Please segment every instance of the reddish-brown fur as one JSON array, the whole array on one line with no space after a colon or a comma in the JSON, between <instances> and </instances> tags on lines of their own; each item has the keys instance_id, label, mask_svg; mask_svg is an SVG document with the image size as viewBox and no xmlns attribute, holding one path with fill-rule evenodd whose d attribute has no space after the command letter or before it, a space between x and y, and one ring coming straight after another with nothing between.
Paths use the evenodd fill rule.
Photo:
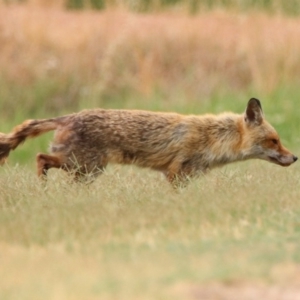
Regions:
<instances>
[{"instance_id":1,"label":"reddish-brown fur","mask_svg":"<svg viewBox=\"0 0 300 300\"><path fill-rule=\"evenodd\" d=\"M281 145L278 135L275 130L264 118L259 100L252 98L248 103L245 113L240 115L231 113L225 113L220 115L186 116L174 113L163 113L133 110L106 110L102 109L86 110L73 114L51 119L39 120L28 120L15 128L11 134L0 134L0 160L3 162L9 154L14 149L28 137L34 137L51 130L56 130L50 154L37 154L37 160L38 176L46 175L49 168L60 168L64 170L74 172L77 177L88 174L95 176L102 173L108 163L135 164L141 167L146 167L163 172L171 183L175 184L212 168L232 162L255 158L263 159L284 166L288 166L298 159L294 155Z\"/></svg>"}]
</instances>

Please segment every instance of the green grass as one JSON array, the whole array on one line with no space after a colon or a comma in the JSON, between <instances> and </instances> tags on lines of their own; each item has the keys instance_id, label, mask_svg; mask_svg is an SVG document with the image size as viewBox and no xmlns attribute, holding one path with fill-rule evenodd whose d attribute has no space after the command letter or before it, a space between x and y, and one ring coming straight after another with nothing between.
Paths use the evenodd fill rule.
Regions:
<instances>
[{"instance_id":1,"label":"green grass","mask_svg":"<svg viewBox=\"0 0 300 300\"><path fill-rule=\"evenodd\" d=\"M187 0L142 0L138 1L126 0L117 1L105 0L69 0L65 2L67 7L74 9L90 8L97 9L103 9L117 4L122 5L134 11L145 12L176 8L187 7L190 13L197 13L203 9L207 10L217 8L235 9L241 11L262 10L273 13L276 12L282 12L291 15L298 15L300 11L300 6L298 1L294 0L286 0L288 1L280 0L228 0Z\"/></svg>"}]
</instances>

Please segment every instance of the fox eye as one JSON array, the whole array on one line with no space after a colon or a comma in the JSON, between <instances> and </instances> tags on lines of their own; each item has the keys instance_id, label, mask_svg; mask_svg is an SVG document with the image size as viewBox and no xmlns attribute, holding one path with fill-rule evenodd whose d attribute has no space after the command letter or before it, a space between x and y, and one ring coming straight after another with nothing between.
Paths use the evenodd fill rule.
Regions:
<instances>
[{"instance_id":1,"label":"fox eye","mask_svg":"<svg viewBox=\"0 0 300 300\"><path fill-rule=\"evenodd\" d=\"M276 139L271 139L272 143L276 145L278 144L278 140Z\"/></svg>"}]
</instances>

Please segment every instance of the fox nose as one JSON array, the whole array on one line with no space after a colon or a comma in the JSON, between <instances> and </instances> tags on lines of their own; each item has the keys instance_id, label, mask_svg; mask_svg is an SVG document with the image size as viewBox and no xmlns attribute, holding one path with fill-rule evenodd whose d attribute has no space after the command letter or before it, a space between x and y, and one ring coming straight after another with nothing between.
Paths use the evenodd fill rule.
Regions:
<instances>
[{"instance_id":1,"label":"fox nose","mask_svg":"<svg viewBox=\"0 0 300 300\"><path fill-rule=\"evenodd\" d=\"M294 156L293 157L294 162L296 162L298 159L298 157Z\"/></svg>"}]
</instances>

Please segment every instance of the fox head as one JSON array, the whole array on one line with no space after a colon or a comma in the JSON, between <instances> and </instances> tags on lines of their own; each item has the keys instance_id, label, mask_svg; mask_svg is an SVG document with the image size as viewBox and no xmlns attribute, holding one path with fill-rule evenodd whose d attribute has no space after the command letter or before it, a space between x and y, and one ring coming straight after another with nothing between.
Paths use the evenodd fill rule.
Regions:
<instances>
[{"instance_id":1,"label":"fox head","mask_svg":"<svg viewBox=\"0 0 300 300\"><path fill-rule=\"evenodd\" d=\"M244 121L243 132L243 141L242 139L243 148L247 157L252 158L257 158L261 159L277 164L281 166L288 166L295 162L298 158L282 145L278 134L274 128L264 119L264 117L260 101L254 98L251 98L248 103L244 116L243 123Z\"/></svg>"}]
</instances>

